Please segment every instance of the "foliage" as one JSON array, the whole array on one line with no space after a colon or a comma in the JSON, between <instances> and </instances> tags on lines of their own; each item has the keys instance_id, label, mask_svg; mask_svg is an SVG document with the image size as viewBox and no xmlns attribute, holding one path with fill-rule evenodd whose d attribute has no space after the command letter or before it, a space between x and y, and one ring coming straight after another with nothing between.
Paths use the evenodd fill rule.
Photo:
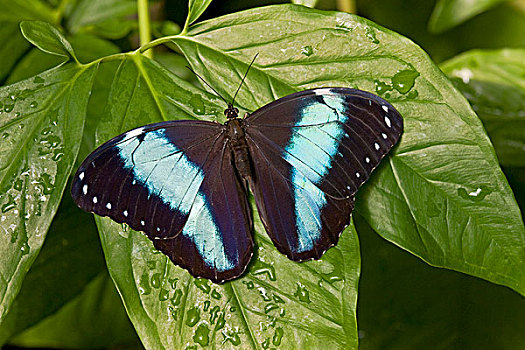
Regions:
<instances>
[{"instance_id":1,"label":"foliage","mask_svg":"<svg viewBox=\"0 0 525 350\"><path fill-rule=\"evenodd\" d=\"M138 5L134 0L11 0L0 0L0 37L5 43L0 53L0 139L0 231L4 233L0 245L0 344L73 348L122 346L167 349L207 347L224 348L356 348L360 337L363 349L402 348L479 348L485 346L510 349L524 347L525 275L525 227L515 198L525 198L525 126L523 119L525 56L523 49L477 50L453 58L441 65L448 79L421 48L408 39L369 20L353 15L288 4L253 8L216 17L209 16L217 2L192 0L180 7L188 15L179 28L171 22L137 22L128 15L135 13ZM76 165L97 145L131 128L163 120L196 119L224 121L224 103L181 68L188 64L225 97L230 98L254 54L259 55L236 101L247 112L293 92L319 86L346 86L371 91L390 101L402 113L406 128L399 144L358 194L352 223L335 246L318 261L292 263L274 248L254 212L256 253L245 276L220 286L192 277L153 249L151 242L143 235L106 218L92 217L75 208L70 199L67 183ZM482 12L502 1L486 1L473 7L466 1L438 1L429 20L431 3L423 26L442 32ZM379 5L374 1L357 5L358 11L379 22L394 0ZM133 38L146 30L158 37L132 52ZM412 14L401 8L391 18L405 25ZM439 60L470 45L450 50L430 49ZM327 7L326 1L293 1L311 7ZM440 48L428 32L421 42ZM499 165L505 166L513 193ZM125 310L138 335L140 344L126 317ZM173 51L160 51L161 43ZM98 245L97 230L104 254Z\"/></svg>"}]
</instances>

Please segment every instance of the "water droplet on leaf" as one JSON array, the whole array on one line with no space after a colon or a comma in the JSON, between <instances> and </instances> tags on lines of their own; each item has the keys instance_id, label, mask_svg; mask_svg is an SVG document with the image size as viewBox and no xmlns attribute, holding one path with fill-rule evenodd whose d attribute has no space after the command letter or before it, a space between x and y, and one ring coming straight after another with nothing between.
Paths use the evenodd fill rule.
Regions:
<instances>
[{"instance_id":1,"label":"water droplet on leaf","mask_svg":"<svg viewBox=\"0 0 525 350\"><path fill-rule=\"evenodd\" d=\"M204 102L201 96L199 95L194 94L189 101L189 102L193 109L193 112L197 114L201 115L205 114L205 107Z\"/></svg>"},{"instance_id":2,"label":"water droplet on leaf","mask_svg":"<svg viewBox=\"0 0 525 350\"><path fill-rule=\"evenodd\" d=\"M298 283L297 286L296 292L294 294L295 298L296 297L302 302L310 303L309 292L302 284Z\"/></svg>"},{"instance_id":3,"label":"water droplet on leaf","mask_svg":"<svg viewBox=\"0 0 525 350\"><path fill-rule=\"evenodd\" d=\"M405 94L409 92L413 87L415 83L416 78L420 75L419 72L412 70L404 70L395 74L391 79L393 87L400 93Z\"/></svg>"},{"instance_id":4,"label":"water droplet on leaf","mask_svg":"<svg viewBox=\"0 0 525 350\"><path fill-rule=\"evenodd\" d=\"M251 270L252 275L266 274L271 281L276 281L275 270L273 266L260 260L257 260L253 266Z\"/></svg>"},{"instance_id":5,"label":"water droplet on leaf","mask_svg":"<svg viewBox=\"0 0 525 350\"><path fill-rule=\"evenodd\" d=\"M207 325L206 324L202 324L198 326L198 327L193 338L194 341L204 347L208 345L209 341L209 329Z\"/></svg>"},{"instance_id":6,"label":"water droplet on leaf","mask_svg":"<svg viewBox=\"0 0 525 350\"><path fill-rule=\"evenodd\" d=\"M198 308L194 307L195 308L192 308L187 311L187 315L186 322L185 322L187 326L192 327L197 324L200 319L200 311Z\"/></svg>"},{"instance_id":7,"label":"water droplet on leaf","mask_svg":"<svg viewBox=\"0 0 525 350\"><path fill-rule=\"evenodd\" d=\"M309 46L303 46L301 49L301 53L306 56L308 57L312 55L314 52L314 48L313 50L312 46L308 45Z\"/></svg>"}]
</instances>

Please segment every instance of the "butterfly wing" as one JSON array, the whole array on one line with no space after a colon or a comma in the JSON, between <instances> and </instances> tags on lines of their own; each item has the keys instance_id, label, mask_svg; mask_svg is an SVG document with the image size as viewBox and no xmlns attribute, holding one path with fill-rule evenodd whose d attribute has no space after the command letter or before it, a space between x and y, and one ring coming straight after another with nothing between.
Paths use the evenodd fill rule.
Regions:
<instances>
[{"instance_id":1,"label":"butterfly wing","mask_svg":"<svg viewBox=\"0 0 525 350\"><path fill-rule=\"evenodd\" d=\"M207 171L203 186L195 203L191 210L189 217L181 234L174 238L154 241L155 247L169 256L174 263L190 271L193 276L207 278L218 284L242 275L253 255L252 223L250 209L245 188L234 168L232 157L232 151L228 142L219 142L222 146L221 153L217 152Z\"/></svg>"},{"instance_id":2,"label":"butterfly wing","mask_svg":"<svg viewBox=\"0 0 525 350\"><path fill-rule=\"evenodd\" d=\"M157 248L166 254L175 263L187 269L196 277L205 277L218 282L238 276L245 270L253 252L253 243L251 235L252 223L245 190L231 163L231 149L225 138L224 125L202 121L171 121L142 127L120 135L109 141L90 154L78 169L72 185L72 196L78 206L85 210L129 224L133 229L145 232Z\"/></svg>"},{"instance_id":3,"label":"butterfly wing","mask_svg":"<svg viewBox=\"0 0 525 350\"><path fill-rule=\"evenodd\" d=\"M399 139L404 125L401 116L389 103L377 96L360 90L341 88L326 88L309 90L293 94L275 101L256 111L245 120L246 137L253 162L254 174L250 184L254 192L258 209L269 236L279 250L293 260L300 261L319 257L331 246L336 244L341 233L348 224L356 191L366 181L382 159Z\"/></svg>"}]
</instances>

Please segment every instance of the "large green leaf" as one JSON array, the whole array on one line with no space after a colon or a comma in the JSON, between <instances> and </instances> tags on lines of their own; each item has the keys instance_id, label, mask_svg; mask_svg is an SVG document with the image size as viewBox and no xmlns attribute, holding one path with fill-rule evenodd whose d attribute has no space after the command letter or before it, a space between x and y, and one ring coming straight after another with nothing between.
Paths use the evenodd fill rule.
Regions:
<instances>
[{"instance_id":1,"label":"large green leaf","mask_svg":"<svg viewBox=\"0 0 525 350\"><path fill-rule=\"evenodd\" d=\"M410 38L423 48L432 58L436 63L453 57L460 53L470 49L514 47L525 47L525 11L517 9L516 5L520 3L525 4L524 0L518 0L514 2L506 2L487 11L454 28L440 34L433 34L428 31L428 20L436 0L427 1L415 0L357 0L357 6L359 14L375 22Z\"/></svg>"},{"instance_id":2,"label":"large green leaf","mask_svg":"<svg viewBox=\"0 0 525 350\"><path fill-rule=\"evenodd\" d=\"M87 104L96 66L80 66L76 64L68 64L50 70L31 78L18 83L0 88L0 133L2 141L0 148L0 227L4 238L0 242L0 318L2 320L19 290L23 279L32 263L38 254L52 219L57 209L79 148L79 140L82 134Z\"/></svg>"},{"instance_id":3,"label":"large green leaf","mask_svg":"<svg viewBox=\"0 0 525 350\"><path fill-rule=\"evenodd\" d=\"M72 58L76 60L75 54L71 45L63 35L54 27L47 22L39 21L25 21L20 24L21 31L25 38L37 47L44 52L54 55L67 57L68 58Z\"/></svg>"},{"instance_id":4,"label":"large green leaf","mask_svg":"<svg viewBox=\"0 0 525 350\"><path fill-rule=\"evenodd\" d=\"M79 0L75 6L67 20L67 27L71 33L76 33L83 27L101 25L99 24L107 23L113 19L123 17L137 12L137 4L135 0L114 0L110 1L104 0ZM126 23L122 25L127 25Z\"/></svg>"},{"instance_id":5,"label":"large green leaf","mask_svg":"<svg viewBox=\"0 0 525 350\"><path fill-rule=\"evenodd\" d=\"M468 52L446 62L441 67L460 91L465 95L482 121L493 143L500 162L504 166L512 166L525 167L525 49L505 49L504 50L486 51L477 50Z\"/></svg>"},{"instance_id":6,"label":"large green leaf","mask_svg":"<svg viewBox=\"0 0 525 350\"><path fill-rule=\"evenodd\" d=\"M92 216L83 212L75 206L70 196L66 195L52 223L41 251L24 280L22 287L9 312L0 326L0 347L13 336L38 323L54 313L79 294L94 277L105 270L104 260L100 246L95 224Z\"/></svg>"},{"instance_id":7,"label":"large green leaf","mask_svg":"<svg viewBox=\"0 0 525 350\"><path fill-rule=\"evenodd\" d=\"M211 4L212 0L189 0L188 5L188 17L186 22L189 26L190 25L198 19L210 4Z\"/></svg>"},{"instance_id":8,"label":"large green leaf","mask_svg":"<svg viewBox=\"0 0 525 350\"><path fill-rule=\"evenodd\" d=\"M429 29L431 32L438 33L445 31L477 15L498 4L510 0L478 0L474 1L470 0L439 0L435 6L429 21Z\"/></svg>"},{"instance_id":9,"label":"large green leaf","mask_svg":"<svg viewBox=\"0 0 525 350\"><path fill-rule=\"evenodd\" d=\"M342 13L324 12L293 5L282 5L255 9L226 16L194 26L185 37L177 37L175 41L194 68L223 95L231 96L248 63L259 52L258 58L237 98L238 103L250 111L291 92L319 86L348 86L378 93L389 100L404 115L405 129L400 144L358 195L357 208L379 234L431 264L460 271L511 287L525 295L525 231L520 213L507 182L500 169L492 147L480 121L462 96L420 48L405 38L358 17Z\"/></svg>"},{"instance_id":10,"label":"large green leaf","mask_svg":"<svg viewBox=\"0 0 525 350\"><path fill-rule=\"evenodd\" d=\"M359 257L357 237L353 228L344 233L338 246L330 250L321 261L298 264L290 261L275 249L264 232L262 225L255 213L257 252L256 257L245 277L221 286L215 285L206 280L193 279L186 271L173 265L163 254L159 254L146 237L110 220L97 218L109 271L123 299L129 314L146 348L157 349L172 349L187 346L208 345L218 347L267 348L271 346L310 348L325 346L345 348L357 348L355 313L359 267ZM222 121L224 107L218 98L214 98L161 68L154 61L135 55L122 62L114 80L105 121L101 126L99 136L101 142L117 134L137 126L168 119L203 117L209 119L219 115Z\"/></svg>"},{"instance_id":11,"label":"large green leaf","mask_svg":"<svg viewBox=\"0 0 525 350\"><path fill-rule=\"evenodd\" d=\"M513 350L525 348L525 299L510 289L452 271L430 267L409 254L388 243L373 232L360 217L356 216L356 226L359 232L362 260L362 272L359 291L358 314L360 341L360 349L367 350L446 349L474 350L483 349Z\"/></svg>"},{"instance_id":12,"label":"large green leaf","mask_svg":"<svg viewBox=\"0 0 525 350\"><path fill-rule=\"evenodd\" d=\"M7 21L16 23L23 20L32 19L45 21L54 23L57 18L56 13L46 1L38 0L0 0L0 21Z\"/></svg>"},{"instance_id":13,"label":"large green leaf","mask_svg":"<svg viewBox=\"0 0 525 350\"><path fill-rule=\"evenodd\" d=\"M72 300L57 312L31 328L13 338L9 344L25 348L84 349L120 349L124 350L143 349L137 336L129 320L115 287L105 270L95 277L77 297Z\"/></svg>"},{"instance_id":14,"label":"large green leaf","mask_svg":"<svg viewBox=\"0 0 525 350\"><path fill-rule=\"evenodd\" d=\"M30 45L23 37L20 32L19 25L15 23L0 22L0 41L2 44L0 47L0 81L3 81L6 76L8 76L16 62L28 49Z\"/></svg>"}]
</instances>

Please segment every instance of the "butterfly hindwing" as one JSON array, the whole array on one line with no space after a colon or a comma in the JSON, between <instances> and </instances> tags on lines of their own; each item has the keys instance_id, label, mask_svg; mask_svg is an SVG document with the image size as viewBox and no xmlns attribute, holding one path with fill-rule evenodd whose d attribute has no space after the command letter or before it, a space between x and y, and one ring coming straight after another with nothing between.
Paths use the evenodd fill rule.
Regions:
<instances>
[{"instance_id":1,"label":"butterfly hindwing","mask_svg":"<svg viewBox=\"0 0 525 350\"><path fill-rule=\"evenodd\" d=\"M290 258L298 261L319 257L331 246L337 243L339 236L348 223L356 190L369 178L373 170L398 140L402 131L402 119L398 112L387 102L375 95L358 90L343 88L329 88L309 90L290 95L275 101L256 111L245 120L246 133L254 168L254 174L251 183L262 220L275 245Z\"/></svg>"},{"instance_id":2,"label":"butterfly hindwing","mask_svg":"<svg viewBox=\"0 0 525 350\"><path fill-rule=\"evenodd\" d=\"M203 277L218 283L237 277L244 272L253 254L252 224L251 215L246 190L233 165L232 154L229 143L219 140L213 154L213 158L206 170L206 174L197 198L182 233L174 238L154 241L155 247L169 256L174 263L188 270L195 277Z\"/></svg>"}]
</instances>

